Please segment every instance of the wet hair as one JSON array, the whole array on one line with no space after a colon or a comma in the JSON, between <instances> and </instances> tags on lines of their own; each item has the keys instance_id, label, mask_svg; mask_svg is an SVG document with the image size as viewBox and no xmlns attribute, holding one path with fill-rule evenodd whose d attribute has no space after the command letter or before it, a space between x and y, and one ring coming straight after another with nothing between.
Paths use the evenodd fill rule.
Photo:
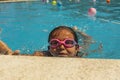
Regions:
<instances>
[{"instance_id":1,"label":"wet hair","mask_svg":"<svg viewBox=\"0 0 120 80\"><path fill-rule=\"evenodd\" d=\"M50 41L51 37L51 36L56 30L65 29L71 32L74 36L74 40L78 43L78 38L76 33L71 27L65 26L59 26L55 28L50 32L48 39L48 43Z\"/></svg>"}]
</instances>

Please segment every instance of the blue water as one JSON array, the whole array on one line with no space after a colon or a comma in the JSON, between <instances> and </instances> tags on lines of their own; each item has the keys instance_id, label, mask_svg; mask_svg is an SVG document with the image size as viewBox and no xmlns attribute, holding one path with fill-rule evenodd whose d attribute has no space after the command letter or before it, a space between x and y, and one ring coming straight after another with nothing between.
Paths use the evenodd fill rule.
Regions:
<instances>
[{"instance_id":1,"label":"blue water","mask_svg":"<svg viewBox=\"0 0 120 80\"><path fill-rule=\"evenodd\" d=\"M43 0L42 1L28 2L16 2L4 3L0 3L0 28L1 30L0 35L0 39L7 43L9 47L13 50L21 49L21 53L32 53L37 50L47 50L47 45L48 45L47 41L49 32L55 27L61 25L66 25L71 27L74 26L78 26L78 28L85 32L93 38L96 42L97 43L92 44L90 49L93 50L97 48L100 43L102 43L103 47L103 48L102 52L90 53L89 53L87 57L92 58L105 58L116 59L120 59L120 15L120 1L118 0L111 0L111 3L109 4L106 3L105 0L98 0L94 3L93 4L92 0L88 0L84 2L84 0L80 0L80 2L76 0L58 0L61 1L62 5L53 5L52 6L51 1L47 2L43 2ZM92 7L96 8L97 12L96 17L92 18L87 15L87 12L90 7Z\"/></svg>"}]
</instances>

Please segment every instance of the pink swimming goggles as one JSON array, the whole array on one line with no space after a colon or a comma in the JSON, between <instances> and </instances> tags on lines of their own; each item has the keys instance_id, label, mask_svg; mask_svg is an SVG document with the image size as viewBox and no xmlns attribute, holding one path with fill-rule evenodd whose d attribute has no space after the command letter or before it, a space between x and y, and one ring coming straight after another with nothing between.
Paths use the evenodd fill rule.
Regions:
<instances>
[{"instance_id":1,"label":"pink swimming goggles","mask_svg":"<svg viewBox=\"0 0 120 80\"><path fill-rule=\"evenodd\" d=\"M51 39L50 43L49 41L50 47L55 48L61 45L63 45L67 48L70 48L76 45L77 44L75 40L73 39L66 39L63 41L58 40L60 39Z\"/></svg>"}]
</instances>

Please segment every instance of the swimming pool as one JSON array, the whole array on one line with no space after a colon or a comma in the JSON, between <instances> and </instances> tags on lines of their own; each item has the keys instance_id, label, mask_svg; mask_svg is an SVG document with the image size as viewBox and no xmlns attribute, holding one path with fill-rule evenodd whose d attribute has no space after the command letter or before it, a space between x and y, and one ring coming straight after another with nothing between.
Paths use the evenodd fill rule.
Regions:
<instances>
[{"instance_id":1,"label":"swimming pool","mask_svg":"<svg viewBox=\"0 0 120 80\"><path fill-rule=\"evenodd\" d=\"M120 2L117 0L111 0L111 3L109 4L106 3L105 0L101 0L94 2L91 0L83 1L85 0L59 0L63 4L59 5L55 5L51 4L51 1L47 0L47 2L44 1L46 0L40 0L42 1L22 2L14 2L4 3L0 3L0 27L1 29L0 38L10 46L13 50L20 49L22 54L23 53L32 53L37 50L46 50L48 45L47 40L49 32L55 27L61 25L66 25L71 27L73 26L77 26L83 31L92 36L96 43L91 45L91 51L92 49L96 49L99 44L102 43L103 47L103 52L91 53L86 57L93 58L103 58L120 59L120 45L119 47L120 41L120 13L120 6L119 8ZM92 7L96 8L97 12L96 16L93 18L89 18L91 17L87 16L87 12L90 7Z\"/></svg>"}]
</instances>

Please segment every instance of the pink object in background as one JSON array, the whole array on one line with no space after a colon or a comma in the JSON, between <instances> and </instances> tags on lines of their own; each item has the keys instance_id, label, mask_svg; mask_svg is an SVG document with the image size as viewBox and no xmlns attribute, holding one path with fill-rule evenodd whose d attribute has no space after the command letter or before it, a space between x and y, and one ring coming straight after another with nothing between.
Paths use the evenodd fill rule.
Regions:
<instances>
[{"instance_id":1,"label":"pink object in background","mask_svg":"<svg viewBox=\"0 0 120 80\"><path fill-rule=\"evenodd\" d=\"M96 10L95 8L89 8L88 13L89 16L95 16L97 11Z\"/></svg>"},{"instance_id":2,"label":"pink object in background","mask_svg":"<svg viewBox=\"0 0 120 80\"><path fill-rule=\"evenodd\" d=\"M96 0L93 0L93 2L96 2Z\"/></svg>"}]
</instances>

